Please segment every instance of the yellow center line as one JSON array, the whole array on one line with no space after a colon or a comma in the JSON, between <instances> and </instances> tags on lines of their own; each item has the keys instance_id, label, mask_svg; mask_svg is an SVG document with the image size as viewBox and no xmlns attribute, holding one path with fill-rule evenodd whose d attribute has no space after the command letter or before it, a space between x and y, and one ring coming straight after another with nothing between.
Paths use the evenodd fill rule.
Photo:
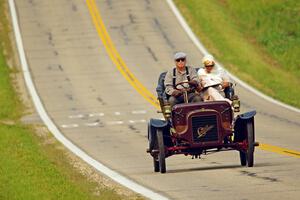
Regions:
<instances>
[{"instance_id":1,"label":"yellow center line","mask_svg":"<svg viewBox=\"0 0 300 200\"><path fill-rule=\"evenodd\" d=\"M135 88L138 93L142 96L149 102L158 109L160 109L159 104L156 97L144 86L142 84L132 73L127 66L115 47L106 29L102 19L99 11L96 5L95 0L86 0L87 5L94 24L101 40L110 58L120 72L131 85ZM274 152L276 153L290 156L300 158L300 152L279 147L266 144L260 144L259 148L263 150Z\"/></svg>"},{"instance_id":2,"label":"yellow center line","mask_svg":"<svg viewBox=\"0 0 300 200\"><path fill-rule=\"evenodd\" d=\"M103 43L106 50L110 58L113 62L120 72L131 85L149 102L158 109L159 109L159 104L156 98L148 89L144 87L140 81L133 75L117 51L107 31L106 30L105 26L96 5L94 0L87 0L86 2L90 12L92 19L97 31L100 38Z\"/></svg>"},{"instance_id":3,"label":"yellow center line","mask_svg":"<svg viewBox=\"0 0 300 200\"><path fill-rule=\"evenodd\" d=\"M267 144L260 144L259 148L263 150L274 152L279 154L286 155L298 158L300 158L300 152L288 149L275 146Z\"/></svg>"}]
</instances>

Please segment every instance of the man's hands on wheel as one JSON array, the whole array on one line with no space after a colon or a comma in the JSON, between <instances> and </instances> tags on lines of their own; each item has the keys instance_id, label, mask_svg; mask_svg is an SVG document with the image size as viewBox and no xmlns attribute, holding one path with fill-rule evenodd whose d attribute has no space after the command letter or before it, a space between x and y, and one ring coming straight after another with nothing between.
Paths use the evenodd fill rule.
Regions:
<instances>
[{"instance_id":1,"label":"man's hands on wheel","mask_svg":"<svg viewBox=\"0 0 300 200\"><path fill-rule=\"evenodd\" d=\"M200 82L200 85L197 81L193 80L194 81L190 81L190 83L189 83L192 88L191 91L193 90L197 90L195 91L200 92L203 88L203 87Z\"/></svg>"},{"instance_id":2,"label":"man's hands on wheel","mask_svg":"<svg viewBox=\"0 0 300 200\"><path fill-rule=\"evenodd\" d=\"M189 82L189 85L196 88L197 86L198 88L198 82L195 80L193 80Z\"/></svg>"},{"instance_id":3,"label":"man's hands on wheel","mask_svg":"<svg viewBox=\"0 0 300 200\"><path fill-rule=\"evenodd\" d=\"M172 93L172 96L178 97L182 95L182 91L178 90L175 89Z\"/></svg>"},{"instance_id":4,"label":"man's hands on wheel","mask_svg":"<svg viewBox=\"0 0 300 200\"><path fill-rule=\"evenodd\" d=\"M204 88L195 80L191 80L193 81L185 81L178 83L177 84L175 88L173 89L175 89L171 95L175 97L177 97L181 96L184 92L188 92L188 93L196 91L199 92ZM178 88L178 86L184 87L182 88ZM188 86L186 85L183 84L189 84L187 85L189 86L191 87L186 87Z\"/></svg>"}]
</instances>

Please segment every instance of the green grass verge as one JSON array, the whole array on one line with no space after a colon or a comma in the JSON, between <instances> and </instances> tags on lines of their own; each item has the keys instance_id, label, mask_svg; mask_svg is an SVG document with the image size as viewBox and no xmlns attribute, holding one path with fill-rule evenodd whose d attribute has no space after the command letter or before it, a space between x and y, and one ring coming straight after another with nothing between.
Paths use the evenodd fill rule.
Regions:
<instances>
[{"instance_id":1,"label":"green grass verge","mask_svg":"<svg viewBox=\"0 0 300 200\"><path fill-rule=\"evenodd\" d=\"M69 200L78 199L124 199L124 197L119 196L111 189L103 187L99 189L96 183L89 181L85 177L74 170L68 162L66 157L63 152L55 147L61 144L43 145L40 142L41 139L31 133L34 131L21 125L0 125L0 180L0 199L71 199Z\"/></svg>"},{"instance_id":2,"label":"green grass verge","mask_svg":"<svg viewBox=\"0 0 300 200\"><path fill-rule=\"evenodd\" d=\"M261 0L250 1L244 0L191 0L187 1L183 0L175 0L176 4L192 29L199 37L203 43L214 56L224 64L225 68L246 82L268 95L272 97L296 107L300 108L300 94L298 86L300 83L300 61L299 57L300 53L300 14L300 5L299 1L295 0L286 1L282 0L267 1Z\"/></svg>"},{"instance_id":3,"label":"green grass verge","mask_svg":"<svg viewBox=\"0 0 300 200\"><path fill-rule=\"evenodd\" d=\"M49 134L43 137L39 136L34 132L36 131L32 126L21 124L20 119L25 110L13 86L12 75L16 70L9 68L6 61L8 59L12 59L12 50L8 35L11 31L6 14L7 5L6 1L0 1L0 103L0 200L37 199L68 199L72 200L77 199L101 199L106 200L117 199L142 198L136 197L131 197L118 195L113 188L109 188L99 184L89 179L90 178L83 175L70 164L70 158L66 156L66 152L59 143L54 140L53 136Z\"/></svg>"},{"instance_id":4,"label":"green grass verge","mask_svg":"<svg viewBox=\"0 0 300 200\"><path fill-rule=\"evenodd\" d=\"M13 69L8 68L4 56L4 52L7 59L12 59L11 56L12 49L9 42L9 38L7 34L11 31L8 24L4 10L6 9L4 1L0 1L0 57L0 120L5 119L15 119L19 118L22 112L23 108L10 82L10 78L9 73L15 73Z\"/></svg>"}]
</instances>

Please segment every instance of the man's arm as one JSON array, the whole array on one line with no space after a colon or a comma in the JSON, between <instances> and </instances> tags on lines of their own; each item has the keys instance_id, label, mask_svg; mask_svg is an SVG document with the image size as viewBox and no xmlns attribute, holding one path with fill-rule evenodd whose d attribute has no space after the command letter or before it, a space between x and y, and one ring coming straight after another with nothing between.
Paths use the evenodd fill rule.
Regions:
<instances>
[{"instance_id":1,"label":"man's arm","mask_svg":"<svg viewBox=\"0 0 300 200\"><path fill-rule=\"evenodd\" d=\"M198 89L199 90L201 90L200 85L201 87L200 82L200 80L195 68L193 67L189 67L189 74L191 82L191 86L192 85Z\"/></svg>"},{"instance_id":2,"label":"man's arm","mask_svg":"<svg viewBox=\"0 0 300 200\"><path fill-rule=\"evenodd\" d=\"M195 68L193 67L189 67L189 72L190 80L193 81L195 81L198 85L200 81Z\"/></svg>"},{"instance_id":3,"label":"man's arm","mask_svg":"<svg viewBox=\"0 0 300 200\"><path fill-rule=\"evenodd\" d=\"M165 87L165 91L168 95L172 95L172 93L173 93L175 89L173 87L173 68L172 70L168 70L168 72L166 74L164 83Z\"/></svg>"},{"instance_id":4,"label":"man's arm","mask_svg":"<svg viewBox=\"0 0 300 200\"><path fill-rule=\"evenodd\" d=\"M220 74L222 79L222 84L221 84L223 89L229 86L230 80L228 75L226 71L222 69Z\"/></svg>"}]
</instances>

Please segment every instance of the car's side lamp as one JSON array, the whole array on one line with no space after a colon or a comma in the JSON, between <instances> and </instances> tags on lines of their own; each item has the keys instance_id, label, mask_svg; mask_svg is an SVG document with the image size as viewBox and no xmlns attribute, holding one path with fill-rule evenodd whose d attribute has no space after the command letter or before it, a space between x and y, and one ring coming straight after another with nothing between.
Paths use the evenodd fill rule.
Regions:
<instances>
[{"instance_id":1,"label":"car's side lamp","mask_svg":"<svg viewBox=\"0 0 300 200\"><path fill-rule=\"evenodd\" d=\"M171 116L171 105L169 104L165 104L163 108L164 112L164 116L167 118L170 118Z\"/></svg>"},{"instance_id":2,"label":"car's side lamp","mask_svg":"<svg viewBox=\"0 0 300 200\"><path fill-rule=\"evenodd\" d=\"M240 112L240 101L237 95L234 95L232 101L232 106L234 110L234 112Z\"/></svg>"}]
</instances>

